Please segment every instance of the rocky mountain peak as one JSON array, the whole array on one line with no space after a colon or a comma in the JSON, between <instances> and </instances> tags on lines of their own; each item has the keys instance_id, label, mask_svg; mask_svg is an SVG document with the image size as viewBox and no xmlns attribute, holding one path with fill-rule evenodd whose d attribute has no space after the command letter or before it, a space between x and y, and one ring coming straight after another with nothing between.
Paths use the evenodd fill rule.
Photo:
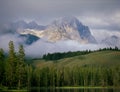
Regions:
<instances>
[{"instance_id":1,"label":"rocky mountain peak","mask_svg":"<svg viewBox=\"0 0 120 92\"><path fill-rule=\"evenodd\" d=\"M64 26L75 28L75 30L78 26L82 25L77 18L72 16L67 16L69 17L64 17L57 19L54 21L53 21L51 25L61 27L66 27Z\"/></svg>"},{"instance_id":2,"label":"rocky mountain peak","mask_svg":"<svg viewBox=\"0 0 120 92\"><path fill-rule=\"evenodd\" d=\"M44 29L40 31L33 29L29 29L29 32L27 28L26 32L25 30L23 34L29 34L36 35L36 36L46 40L50 42L56 42L62 40L73 40L77 41L81 43L96 43L96 41L94 37L92 36L90 31L88 27L82 24L77 18L72 16L70 16L66 17L60 18L54 21Z\"/></svg>"}]
</instances>

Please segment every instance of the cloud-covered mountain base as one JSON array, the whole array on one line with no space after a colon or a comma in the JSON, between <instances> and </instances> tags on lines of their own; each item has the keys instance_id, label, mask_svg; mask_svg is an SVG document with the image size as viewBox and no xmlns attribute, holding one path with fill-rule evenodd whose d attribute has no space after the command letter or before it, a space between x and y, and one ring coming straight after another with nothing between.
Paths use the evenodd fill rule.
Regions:
<instances>
[{"instance_id":1,"label":"cloud-covered mountain base","mask_svg":"<svg viewBox=\"0 0 120 92\"><path fill-rule=\"evenodd\" d=\"M26 53L28 56L39 57L40 57L45 54L49 53L62 52L75 51L90 50L97 50L97 49L106 47L108 47L103 45L97 44L81 44L75 41L71 40L61 41L54 43L46 42L42 40L40 40L36 42L29 46L26 46L25 51L26 49Z\"/></svg>"},{"instance_id":2,"label":"cloud-covered mountain base","mask_svg":"<svg viewBox=\"0 0 120 92\"><path fill-rule=\"evenodd\" d=\"M16 51L20 44L23 44L25 49L26 55L31 57L33 58L40 57L45 54L49 53L62 52L74 51L91 50L96 50L102 48L111 47L115 47L116 45L119 49L120 47L120 39L119 32L114 32L102 30L96 31L91 31L88 26L85 25L80 22L76 17L72 16L66 16L68 17L63 17L55 20L51 23L49 25L43 26L40 25L33 21L28 23L24 21L20 21L13 23L8 24L8 27L4 30L3 30L4 32L0 34L0 48L3 48L7 53L8 51L8 44L10 40L13 41L14 41Z\"/></svg>"},{"instance_id":3,"label":"cloud-covered mountain base","mask_svg":"<svg viewBox=\"0 0 120 92\"><path fill-rule=\"evenodd\" d=\"M2 48L6 51L4 52L8 52L8 48L9 48L8 44L10 40L14 41L15 49L15 50L19 50L18 49L19 44L23 44L24 46L25 51L26 55L26 56L30 56L32 58L38 58L45 54L49 53L60 52L76 51L89 50L96 50L100 48L111 47L108 45L106 44L81 44L78 42L74 40L65 40L61 41L63 40L56 42L48 42L44 40L40 39L39 40L35 42L30 45L26 45L24 42L25 39L21 38L19 38L19 35L13 34L7 34L5 35L1 35L0 38L0 48ZM114 46L110 46L113 47L116 47Z\"/></svg>"}]
</instances>

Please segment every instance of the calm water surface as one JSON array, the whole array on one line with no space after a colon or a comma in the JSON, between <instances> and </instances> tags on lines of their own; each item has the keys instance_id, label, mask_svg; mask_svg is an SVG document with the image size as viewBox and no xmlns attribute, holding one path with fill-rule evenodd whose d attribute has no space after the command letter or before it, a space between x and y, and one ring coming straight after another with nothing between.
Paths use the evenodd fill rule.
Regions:
<instances>
[{"instance_id":1,"label":"calm water surface","mask_svg":"<svg viewBox=\"0 0 120 92\"><path fill-rule=\"evenodd\" d=\"M103 88L99 89L93 89L89 88L91 89L33 89L29 91L32 92L120 92L120 88L116 89L104 89L106 88L102 89Z\"/></svg>"},{"instance_id":2,"label":"calm water surface","mask_svg":"<svg viewBox=\"0 0 120 92\"><path fill-rule=\"evenodd\" d=\"M102 88L96 89L98 88L93 89L95 88L89 88L91 89L87 88L83 89L81 88L77 88L73 89L75 88L71 89L73 88L67 89L58 89L44 88L35 88L37 89L32 89L29 91L27 92L120 92L120 88L113 88L115 89L111 88ZM5 92L26 92L24 91L4 91ZM0 92L1 92L1 91L0 90ZM2 92L3 92L3 91L2 91Z\"/></svg>"}]
</instances>

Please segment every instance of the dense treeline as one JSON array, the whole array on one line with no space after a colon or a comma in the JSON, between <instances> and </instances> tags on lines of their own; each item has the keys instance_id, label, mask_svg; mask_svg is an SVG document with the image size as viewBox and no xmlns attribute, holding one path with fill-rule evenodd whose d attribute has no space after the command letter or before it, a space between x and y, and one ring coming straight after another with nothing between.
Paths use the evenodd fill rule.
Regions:
<instances>
[{"instance_id":1,"label":"dense treeline","mask_svg":"<svg viewBox=\"0 0 120 92\"><path fill-rule=\"evenodd\" d=\"M17 52L15 52L13 41L10 41L9 44L9 51L8 56L5 56L4 51L3 49L0 49L0 87L18 88L19 89L23 88L38 87L44 87L69 86L120 86L120 65L116 66L109 67L95 66L88 66L74 67L70 68L68 67L64 67L58 68L58 67L54 65L50 67L41 68L33 68L32 65L27 65L29 64L25 63L25 54L24 49L22 45L19 46L19 51ZM78 54L81 52L72 53L71 51L70 54L67 56L73 56ZM82 52L81 54L91 53L90 52L90 51L86 52ZM59 58L60 53L57 53L57 54ZM115 49L111 49L114 50L118 50L116 47ZM65 54L67 55L66 52Z\"/></svg>"},{"instance_id":2,"label":"dense treeline","mask_svg":"<svg viewBox=\"0 0 120 92\"><path fill-rule=\"evenodd\" d=\"M54 66L49 68L48 67L38 70L39 69L34 70L33 74L31 75L35 75L33 77L34 81L31 81L31 85L34 86L47 87L66 86L120 86L120 68L119 66L113 67L95 67L89 66L77 67L71 68L65 67L61 67L61 69L59 69Z\"/></svg>"},{"instance_id":3,"label":"dense treeline","mask_svg":"<svg viewBox=\"0 0 120 92\"><path fill-rule=\"evenodd\" d=\"M87 49L86 51L82 51L70 52L58 53L60 52L56 53L50 53L52 54L48 53L47 55L43 55L43 59L48 60L56 60L69 57L73 57L79 55L83 55L87 54L91 52L90 50L88 51Z\"/></svg>"},{"instance_id":4,"label":"dense treeline","mask_svg":"<svg viewBox=\"0 0 120 92\"><path fill-rule=\"evenodd\" d=\"M46 60L57 60L70 57L74 57L75 56L88 54L94 52L95 52L95 51L87 50L83 51L79 51L73 52L70 51L70 52L59 53L61 52L55 53L50 53L43 55L43 57L42 58ZM111 48L105 48L97 50L96 51L105 51L108 50L119 51L118 47L114 46L116 47L114 48L109 47Z\"/></svg>"},{"instance_id":5,"label":"dense treeline","mask_svg":"<svg viewBox=\"0 0 120 92\"><path fill-rule=\"evenodd\" d=\"M8 56L5 56L3 49L0 49L0 86L5 86L10 88L14 88L14 87L19 89L26 86L28 82L26 81L28 77L28 72L27 72L29 68L27 64L25 64L25 56L24 49L22 45L19 46L19 51L17 52L15 52L13 41L10 41L9 44L9 51Z\"/></svg>"}]
</instances>

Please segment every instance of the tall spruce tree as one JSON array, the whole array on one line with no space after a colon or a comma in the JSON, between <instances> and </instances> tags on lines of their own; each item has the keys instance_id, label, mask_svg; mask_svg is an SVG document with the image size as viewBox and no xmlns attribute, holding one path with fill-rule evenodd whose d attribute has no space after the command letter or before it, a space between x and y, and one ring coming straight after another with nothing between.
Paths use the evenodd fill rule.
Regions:
<instances>
[{"instance_id":1,"label":"tall spruce tree","mask_svg":"<svg viewBox=\"0 0 120 92\"><path fill-rule=\"evenodd\" d=\"M10 41L9 44L9 48L8 59L6 63L5 71L6 79L6 85L10 87L12 87L16 85L16 82L15 84L16 80L15 78L17 77L15 77L16 71L16 67L17 61L15 53L13 41Z\"/></svg>"},{"instance_id":2,"label":"tall spruce tree","mask_svg":"<svg viewBox=\"0 0 120 92\"><path fill-rule=\"evenodd\" d=\"M0 62L3 62L5 57L4 52L4 51L1 47L0 50Z\"/></svg>"},{"instance_id":3,"label":"tall spruce tree","mask_svg":"<svg viewBox=\"0 0 120 92\"><path fill-rule=\"evenodd\" d=\"M15 61L15 54L14 45L13 41L10 41L9 44L9 55L8 59L9 57L9 62L11 62L11 63Z\"/></svg>"},{"instance_id":4,"label":"tall spruce tree","mask_svg":"<svg viewBox=\"0 0 120 92\"><path fill-rule=\"evenodd\" d=\"M18 89L19 89L26 84L24 84L24 79L26 79L25 72L26 74L25 67L25 61L24 63L25 59L25 55L23 45L20 45L19 48L18 56L18 60L16 69L17 79L18 85Z\"/></svg>"},{"instance_id":5,"label":"tall spruce tree","mask_svg":"<svg viewBox=\"0 0 120 92\"><path fill-rule=\"evenodd\" d=\"M24 62L25 58L25 54L23 46L24 45L20 45L19 48L19 60L20 62Z\"/></svg>"},{"instance_id":6,"label":"tall spruce tree","mask_svg":"<svg viewBox=\"0 0 120 92\"><path fill-rule=\"evenodd\" d=\"M5 58L4 51L1 47L0 52L0 84L1 86L3 81L4 75L3 77L4 73L4 60Z\"/></svg>"}]
</instances>

